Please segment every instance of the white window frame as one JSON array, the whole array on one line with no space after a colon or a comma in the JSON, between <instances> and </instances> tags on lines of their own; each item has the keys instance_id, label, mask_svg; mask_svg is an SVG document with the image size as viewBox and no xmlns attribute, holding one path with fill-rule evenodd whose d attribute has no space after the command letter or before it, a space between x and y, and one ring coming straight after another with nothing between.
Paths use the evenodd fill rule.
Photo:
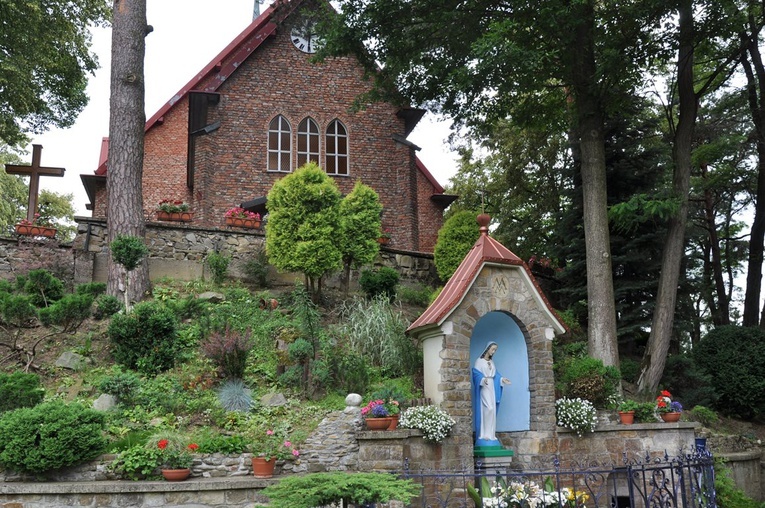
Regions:
<instances>
[{"instance_id":1,"label":"white window frame","mask_svg":"<svg viewBox=\"0 0 765 508\"><path fill-rule=\"evenodd\" d=\"M313 161L318 165L320 160L321 142L321 136L318 123L310 117L306 117L298 124L297 139L297 161L296 166L301 167L309 161ZM305 141L305 150L301 150L301 141ZM315 142L315 151L311 149L312 142Z\"/></svg>"},{"instance_id":2,"label":"white window frame","mask_svg":"<svg viewBox=\"0 0 765 508\"><path fill-rule=\"evenodd\" d=\"M267 171L289 173L292 169L292 130L289 121L282 115L278 115L269 122L268 139ZM276 154L276 167L272 167L272 154ZM272 135L276 134L276 146L272 146ZM287 147L283 146L284 136L286 133Z\"/></svg>"},{"instance_id":3,"label":"white window frame","mask_svg":"<svg viewBox=\"0 0 765 508\"><path fill-rule=\"evenodd\" d=\"M328 125L326 131L326 140L325 171L329 174L341 176L350 176L349 143L349 137L347 127L338 119L334 119ZM340 140L345 140L345 152L339 152ZM340 172L338 169L342 163L346 172ZM342 133L338 128L342 128ZM330 148L334 145L334 149Z\"/></svg>"}]
</instances>

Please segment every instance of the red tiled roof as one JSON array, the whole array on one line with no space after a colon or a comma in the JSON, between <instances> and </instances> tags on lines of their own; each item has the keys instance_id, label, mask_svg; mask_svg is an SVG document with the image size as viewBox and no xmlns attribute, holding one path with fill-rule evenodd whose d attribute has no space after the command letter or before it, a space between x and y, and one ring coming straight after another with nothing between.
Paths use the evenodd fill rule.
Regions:
<instances>
[{"instance_id":1,"label":"red tiled roof","mask_svg":"<svg viewBox=\"0 0 765 508\"><path fill-rule=\"evenodd\" d=\"M488 216L482 214L485 219L485 225L479 215L481 235L465 257L434 302L407 329L408 333L421 328L433 325L439 326L453 311L463 299L483 267L488 264L495 265L515 266L524 271L526 275L543 302L556 325L556 331L563 333L565 329L531 272L527 264L512 252L497 241L488 235Z\"/></svg>"}]
</instances>

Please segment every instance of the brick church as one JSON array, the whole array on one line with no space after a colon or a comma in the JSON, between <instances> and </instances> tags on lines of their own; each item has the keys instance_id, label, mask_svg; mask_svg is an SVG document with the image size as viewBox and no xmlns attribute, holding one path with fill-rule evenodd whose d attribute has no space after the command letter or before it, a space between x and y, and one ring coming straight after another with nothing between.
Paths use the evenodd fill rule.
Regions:
<instances>
[{"instance_id":1,"label":"brick church","mask_svg":"<svg viewBox=\"0 0 765 508\"><path fill-rule=\"evenodd\" d=\"M158 203L165 199L187 202L193 212L193 226L207 228L223 227L225 211L237 205L262 214L268 213L266 197L273 183L310 160L317 162L337 183L342 193L349 193L358 179L376 190L383 205L382 227L390 231L392 248L432 253L445 209L456 197L447 194L415 154L419 148L406 139L423 115L424 110L373 102L360 109L353 108L355 99L370 88L361 65L352 57L329 59L322 63L310 62L317 43L310 10L298 0L272 4L146 122L143 185L144 212L148 220L154 220ZM108 139L104 139L96 173L81 176L89 198L93 218L106 216L106 180L108 176Z\"/></svg>"}]
</instances>

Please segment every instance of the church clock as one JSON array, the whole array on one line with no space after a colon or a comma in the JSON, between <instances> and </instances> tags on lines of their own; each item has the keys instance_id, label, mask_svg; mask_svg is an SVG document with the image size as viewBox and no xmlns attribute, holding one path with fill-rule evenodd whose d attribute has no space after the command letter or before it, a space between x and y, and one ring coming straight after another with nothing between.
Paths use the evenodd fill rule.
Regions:
<instances>
[{"instance_id":1,"label":"church clock","mask_svg":"<svg viewBox=\"0 0 765 508\"><path fill-rule=\"evenodd\" d=\"M315 53L321 44L321 40L316 31L316 22L311 20L296 24L292 29L291 34L291 40L295 47L306 53Z\"/></svg>"}]
</instances>

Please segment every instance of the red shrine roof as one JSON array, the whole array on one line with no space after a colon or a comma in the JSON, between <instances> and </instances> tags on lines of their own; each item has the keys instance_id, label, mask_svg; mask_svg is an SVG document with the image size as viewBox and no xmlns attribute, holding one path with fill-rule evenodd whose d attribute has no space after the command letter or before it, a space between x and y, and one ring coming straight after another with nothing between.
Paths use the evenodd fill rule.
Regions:
<instances>
[{"instance_id":1,"label":"red shrine roof","mask_svg":"<svg viewBox=\"0 0 765 508\"><path fill-rule=\"evenodd\" d=\"M456 270L434 302L407 329L408 333L425 327L441 325L461 302L485 265L502 265L514 267L522 271L523 276L532 287L540 303L546 311L554 328L557 333L564 333L567 329L557 316L526 263L499 242L489 236L488 231L489 215L481 214L478 218L481 233L478 239Z\"/></svg>"}]
</instances>

